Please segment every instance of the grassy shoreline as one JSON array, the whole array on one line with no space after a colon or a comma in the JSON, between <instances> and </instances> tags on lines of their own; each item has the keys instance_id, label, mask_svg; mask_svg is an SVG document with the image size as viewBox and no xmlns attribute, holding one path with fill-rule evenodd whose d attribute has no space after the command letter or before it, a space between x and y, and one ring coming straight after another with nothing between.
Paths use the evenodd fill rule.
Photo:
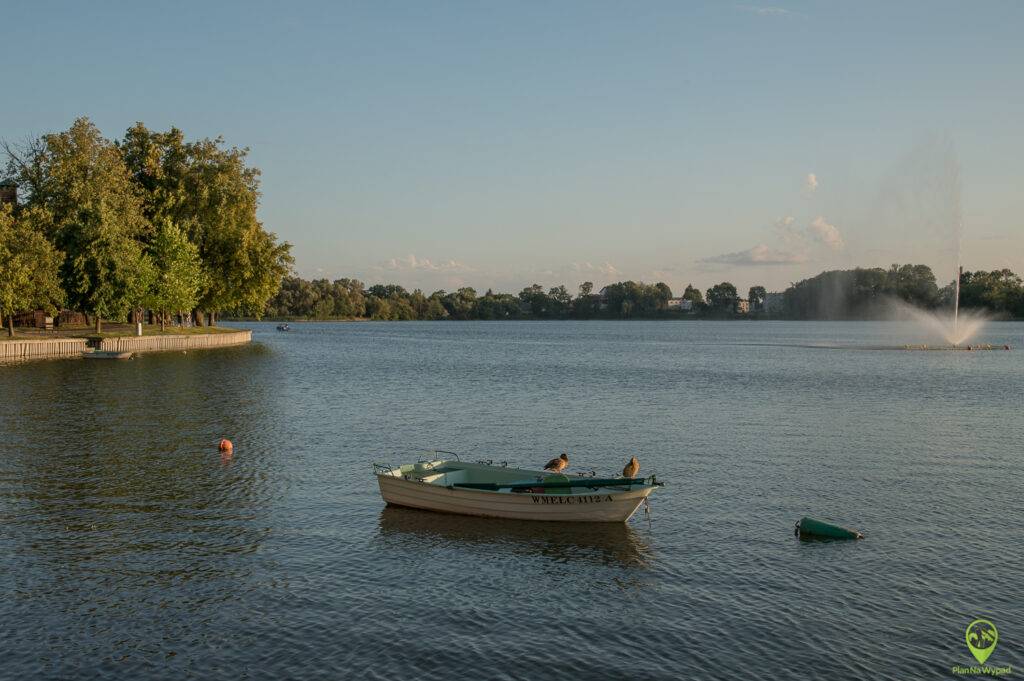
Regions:
<instances>
[{"instance_id":1,"label":"grassy shoreline","mask_svg":"<svg viewBox=\"0 0 1024 681\"><path fill-rule=\"evenodd\" d=\"M136 337L135 325L128 324L104 323L102 332L97 334L92 326L65 326L51 330L16 327L14 338L7 336L6 332L0 332L0 342L9 341L71 339L83 338L88 339L97 339L131 337ZM143 337L155 336L205 335L237 332L238 329L226 327L196 327L182 328L169 326L161 332L159 325L145 324L143 328Z\"/></svg>"}]
</instances>

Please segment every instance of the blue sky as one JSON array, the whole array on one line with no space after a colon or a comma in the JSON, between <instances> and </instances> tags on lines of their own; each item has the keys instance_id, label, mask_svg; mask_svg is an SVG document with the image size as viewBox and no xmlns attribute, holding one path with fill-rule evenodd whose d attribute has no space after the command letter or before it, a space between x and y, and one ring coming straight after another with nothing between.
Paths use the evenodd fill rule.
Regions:
<instances>
[{"instance_id":1,"label":"blue sky","mask_svg":"<svg viewBox=\"0 0 1024 681\"><path fill-rule=\"evenodd\" d=\"M968 268L1024 267L1024 192L1020 191L1024 109L1024 2L812 3L751 4L679 2L54 3L7 1L2 9L4 86L0 101L0 137L11 140L68 127L77 116L88 115L112 138L138 120L160 130L176 124L191 137L223 135L230 144L251 147L251 161L263 170L262 221L293 245L299 274L395 282L430 290L468 285L514 291L529 283L578 285L630 278L704 287L723 280L773 289L830 267L923 261L952 276L958 202L963 214L963 259ZM955 167L961 176L962 202L955 201Z\"/></svg>"}]
</instances>

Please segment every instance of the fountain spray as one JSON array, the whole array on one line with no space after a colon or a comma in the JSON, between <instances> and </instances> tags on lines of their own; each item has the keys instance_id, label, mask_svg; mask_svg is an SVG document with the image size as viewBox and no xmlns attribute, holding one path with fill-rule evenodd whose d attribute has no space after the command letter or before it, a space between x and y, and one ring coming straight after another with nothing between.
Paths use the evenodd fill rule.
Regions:
<instances>
[{"instance_id":1,"label":"fountain spray","mask_svg":"<svg viewBox=\"0 0 1024 681\"><path fill-rule=\"evenodd\" d=\"M960 292L960 287L963 268L962 265L958 265L957 274L955 282L954 313L954 347L959 346L958 319L958 312Z\"/></svg>"}]
</instances>

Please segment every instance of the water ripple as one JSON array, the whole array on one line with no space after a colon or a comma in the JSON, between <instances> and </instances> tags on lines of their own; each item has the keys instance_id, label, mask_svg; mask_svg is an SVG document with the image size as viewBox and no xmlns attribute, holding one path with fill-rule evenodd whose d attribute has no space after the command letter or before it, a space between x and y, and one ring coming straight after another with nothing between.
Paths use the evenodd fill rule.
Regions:
<instances>
[{"instance_id":1,"label":"water ripple","mask_svg":"<svg viewBox=\"0 0 1024 681\"><path fill-rule=\"evenodd\" d=\"M1002 641L991 663L1023 665L1016 640L1024 625L1020 588L1019 433L1012 412L1024 374L1022 353L897 353L815 348L824 342L880 347L897 342L899 328L869 324L418 324L298 324L290 335L256 324L257 346L204 353L147 355L132 363L42 362L0 367L0 391L17 397L0 412L0 605L2 669L12 678L487 679L645 679L720 678L768 679L942 678L952 665L972 662L961 638L968 620L983 615L998 623ZM468 454L534 466L565 450L581 469L613 475L632 453L669 485L655 494L651 518L613 527L541 525L448 516L382 506L368 463L408 457L409 442L444 447ZM855 526L868 533L863 542L801 542L792 536L793 521L806 514ZM991 324L983 343L1024 335L1024 324ZM233 457L221 457L214 444L225 435L236 443Z\"/></svg>"}]
</instances>

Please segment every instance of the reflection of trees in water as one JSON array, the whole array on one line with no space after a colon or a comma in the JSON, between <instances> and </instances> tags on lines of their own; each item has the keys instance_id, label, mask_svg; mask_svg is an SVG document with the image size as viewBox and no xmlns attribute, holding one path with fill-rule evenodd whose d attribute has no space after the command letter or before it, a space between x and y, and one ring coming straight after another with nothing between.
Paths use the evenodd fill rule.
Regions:
<instances>
[{"instance_id":1,"label":"reflection of trees in water","mask_svg":"<svg viewBox=\"0 0 1024 681\"><path fill-rule=\"evenodd\" d=\"M381 510L379 521L380 533L384 539L425 539L435 545L439 542L459 547L491 546L507 550L517 555L546 557L558 563L584 562L643 568L648 565L650 549L641 536L625 523L563 523L479 518L388 506Z\"/></svg>"},{"instance_id":2,"label":"reflection of trees in water","mask_svg":"<svg viewBox=\"0 0 1024 681\"><path fill-rule=\"evenodd\" d=\"M199 352L146 354L131 362L54 361L7 368L0 375L0 391L11 396L0 418L0 550L0 586L9 597L0 604L0 617L18 623L6 641L25 661L32 655L35 674L54 677L103 676L144 677L158 664L168 667L167 676L188 676L188 669L205 664L210 650L254 649L253 626L245 624L248 613L279 597L263 580L275 558L261 553L286 490L279 471L286 461L277 445L287 431L276 401L281 367L256 346ZM222 435L232 436L237 447L232 465L224 466L216 442ZM60 641L60 656L52 656L53 641Z\"/></svg>"},{"instance_id":3,"label":"reflection of trees in water","mask_svg":"<svg viewBox=\"0 0 1024 681\"><path fill-rule=\"evenodd\" d=\"M254 522L264 515L267 501L277 493L260 473L272 452L250 446L245 452L247 466L222 466L215 442L220 433L256 434L274 406L267 403L270 381L259 373L267 363L248 347L204 353L166 353L145 355L129 363L45 362L13 368L18 397L5 416L6 443L0 443L0 516L15 551L34 555L32 569L48 564L59 578L69 577L79 568L94 576L106 574L125 579L180 581L246 570L232 557L253 552L265 537L267 523Z\"/></svg>"}]
</instances>

